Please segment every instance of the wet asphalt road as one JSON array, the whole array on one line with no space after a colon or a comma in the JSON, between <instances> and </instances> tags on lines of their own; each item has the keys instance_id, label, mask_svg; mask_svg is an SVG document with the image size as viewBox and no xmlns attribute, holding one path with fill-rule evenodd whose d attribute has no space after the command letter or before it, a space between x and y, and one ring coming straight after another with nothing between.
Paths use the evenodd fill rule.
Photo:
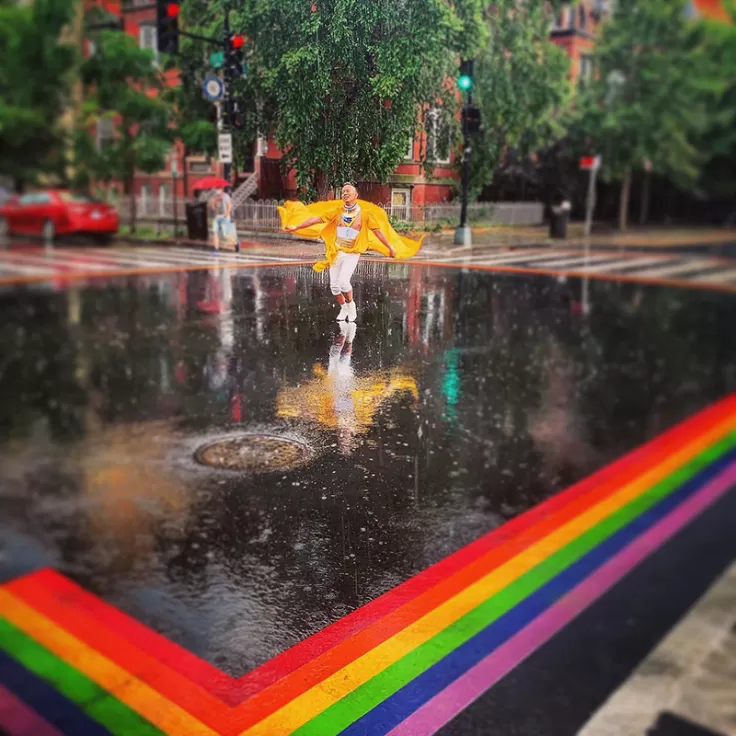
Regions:
<instances>
[{"instance_id":1,"label":"wet asphalt road","mask_svg":"<svg viewBox=\"0 0 736 736\"><path fill-rule=\"evenodd\" d=\"M202 271L3 291L0 341L0 580L49 565L232 675L240 675L493 528L736 388L736 298L720 294L593 281L589 286L590 314L584 317L579 282L432 268L362 263L354 280L360 318L355 333L339 330L324 279L306 267ZM290 452L269 454L270 472L231 471L204 466L193 457L198 447L244 433L281 437L309 450L299 467L275 468Z\"/></svg>"}]
</instances>

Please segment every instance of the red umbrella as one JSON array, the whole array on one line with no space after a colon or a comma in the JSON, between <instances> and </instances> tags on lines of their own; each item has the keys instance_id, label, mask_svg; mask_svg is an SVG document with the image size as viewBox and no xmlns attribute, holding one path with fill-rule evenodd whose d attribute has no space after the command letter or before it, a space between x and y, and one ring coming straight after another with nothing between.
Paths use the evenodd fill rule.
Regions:
<instances>
[{"instance_id":1,"label":"red umbrella","mask_svg":"<svg viewBox=\"0 0 736 736\"><path fill-rule=\"evenodd\" d=\"M223 178L214 176L207 176L200 179L193 184L193 189L205 190L210 189L220 189L229 186L229 182Z\"/></svg>"}]
</instances>

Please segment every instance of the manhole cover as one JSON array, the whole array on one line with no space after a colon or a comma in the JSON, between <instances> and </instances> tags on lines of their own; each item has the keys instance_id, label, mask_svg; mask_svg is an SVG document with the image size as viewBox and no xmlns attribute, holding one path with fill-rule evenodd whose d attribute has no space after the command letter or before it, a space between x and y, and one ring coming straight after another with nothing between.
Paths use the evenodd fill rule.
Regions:
<instances>
[{"instance_id":1,"label":"manhole cover","mask_svg":"<svg viewBox=\"0 0 736 736\"><path fill-rule=\"evenodd\" d=\"M306 444L290 439L269 435L240 435L219 440L200 447L195 453L196 460L202 464L217 468L255 473L292 469L306 462L311 454Z\"/></svg>"}]
</instances>

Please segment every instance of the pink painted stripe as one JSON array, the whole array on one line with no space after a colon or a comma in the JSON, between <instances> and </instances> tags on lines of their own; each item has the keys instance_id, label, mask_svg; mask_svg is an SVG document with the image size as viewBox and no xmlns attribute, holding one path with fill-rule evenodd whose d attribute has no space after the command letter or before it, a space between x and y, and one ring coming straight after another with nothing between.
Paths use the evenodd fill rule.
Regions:
<instances>
[{"instance_id":1,"label":"pink painted stripe","mask_svg":"<svg viewBox=\"0 0 736 736\"><path fill-rule=\"evenodd\" d=\"M736 485L736 463L733 463L692 497L633 542L526 627L439 693L389 732L388 736L423 736L435 733L553 636L647 557L720 497Z\"/></svg>"},{"instance_id":2,"label":"pink painted stripe","mask_svg":"<svg viewBox=\"0 0 736 736\"><path fill-rule=\"evenodd\" d=\"M0 684L0 729L10 736L63 736L62 732L50 724Z\"/></svg>"}]
</instances>

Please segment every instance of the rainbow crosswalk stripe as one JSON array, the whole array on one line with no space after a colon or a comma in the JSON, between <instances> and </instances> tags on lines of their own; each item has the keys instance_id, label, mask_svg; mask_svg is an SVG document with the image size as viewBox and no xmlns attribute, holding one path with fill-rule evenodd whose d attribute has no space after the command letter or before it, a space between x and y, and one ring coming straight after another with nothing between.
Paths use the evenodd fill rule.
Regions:
<instances>
[{"instance_id":1,"label":"rainbow crosswalk stripe","mask_svg":"<svg viewBox=\"0 0 736 736\"><path fill-rule=\"evenodd\" d=\"M522 661L679 530L736 485L736 395L731 395L581 482L491 532L241 678L234 679L112 607L52 570L46 568L0 586L0 729L12 735L103 734L247 734L251 736L358 734L422 735L436 731Z\"/></svg>"}]
</instances>

